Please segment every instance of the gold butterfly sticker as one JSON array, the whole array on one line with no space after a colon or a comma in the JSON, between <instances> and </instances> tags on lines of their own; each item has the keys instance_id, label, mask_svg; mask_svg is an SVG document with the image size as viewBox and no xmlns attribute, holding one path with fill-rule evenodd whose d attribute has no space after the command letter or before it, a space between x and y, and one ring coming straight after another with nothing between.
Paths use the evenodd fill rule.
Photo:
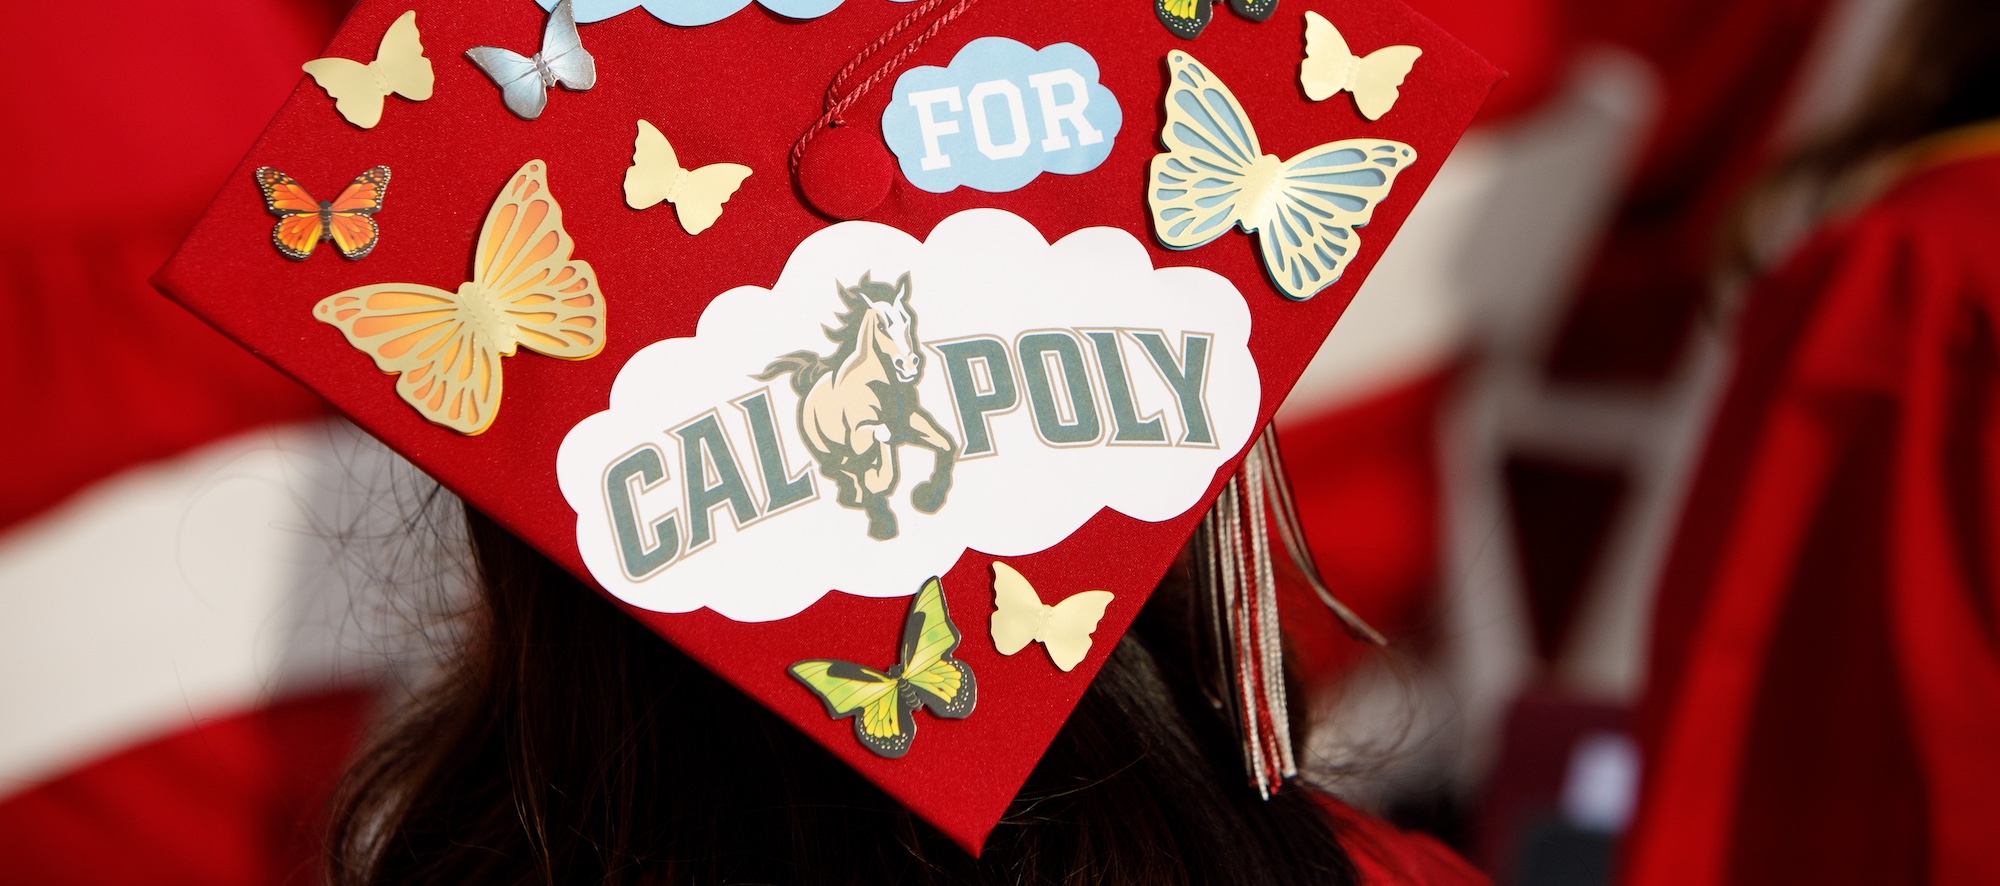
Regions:
<instances>
[{"instance_id":1,"label":"gold butterfly sticker","mask_svg":"<svg viewBox=\"0 0 2000 886\"><path fill-rule=\"evenodd\" d=\"M605 345L605 304L590 264L570 258L575 244L563 228L561 210L548 188L544 161L532 160L514 174L487 214L474 252L472 279L453 292L415 283L384 283L347 290L321 300L314 309L315 318L338 327L354 347L368 354L382 371L397 375L396 392L428 420L468 435L476 435L490 427L502 399L501 361L521 347L562 360L581 360L597 355Z\"/></svg>"},{"instance_id":2,"label":"gold butterfly sticker","mask_svg":"<svg viewBox=\"0 0 2000 886\"><path fill-rule=\"evenodd\" d=\"M1407 45L1386 46L1361 58L1351 52L1344 38L1333 24L1316 12L1308 11L1306 15L1306 55L1300 66L1300 84L1312 101L1322 101L1342 91L1350 92L1358 110L1370 121L1379 119L1391 109L1399 96L1399 89L1423 51L1419 47Z\"/></svg>"},{"instance_id":3,"label":"gold butterfly sticker","mask_svg":"<svg viewBox=\"0 0 2000 886\"><path fill-rule=\"evenodd\" d=\"M643 119L638 121L632 167L628 168L624 181L624 191L628 205L641 211L663 201L673 204L682 227L691 235L698 235L718 220L724 204L752 172L748 166L732 163L717 163L689 170L680 165L675 151L664 135L652 124Z\"/></svg>"},{"instance_id":4,"label":"gold butterfly sticker","mask_svg":"<svg viewBox=\"0 0 2000 886\"><path fill-rule=\"evenodd\" d=\"M991 631L997 650L1004 655L1014 655L1031 642L1040 641L1056 666L1066 672L1075 668L1088 654L1094 632L1114 596L1111 592L1100 590L1081 591L1053 605L1044 604L1036 589L1014 568L998 561L992 564L994 575L995 609L991 617Z\"/></svg>"},{"instance_id":5,"label":"gold butterfly sticker","mask_svg":"<svg viewBox=\"0 0 2000 886\"><path fill-rule=\"evenodd\" d=\"M1345 139L1313 147L1287 161L1263 152L1243 107L1220 80L1188 53L1175 50L1168 55L1170 81L1165 99L1166 118L1159 138L1168 151L1156 155L1150 164L1147 197L1157 238L1168 248L1191 249L1207 244L1235 226L1257 234L1266 273L1285 297L1306 300L1337 280L1360 246L1358 233L1389 193L1397 175L1416 161L1415 149L1402 142L1372 138Z\"/></svg>"},{"instance_id":6,"label":"gold butterfly sticker","mask_svg":"<svg viewBox=\"0 0 2000 886\"><path fill-rule=\"evenodd\" d=\"M885 671L836 659L803 660L790 666L788 671L821 701L830 718L852 718L855 736L865 748L884 758L900 758L908 751L916 730L915 712L920 706L938 717L954 719L969 717L976 703L977 687L971 668L952 656L962 636L950 619L939 578L933 577L924 583L912 601L902 626L899 661Z\"/></svg>"},{"instance_id":7,"label":"gold butterfly sticker","mask_svg":"<svg viewBox=\"0 0 2000 886\"><path fill-rule=\"evenodd\" d=\"M416 12L411 9L397 18L380 41L376 59L366 64L339 57L318 58L304 63L303 69L335 101L338 112L353 125L365 129L372 129L380 120L386 98L393 93L414 101L427 101L433 93L434 75L431 62L424 54L415 20Z\"/></svg>"}]
</instances>

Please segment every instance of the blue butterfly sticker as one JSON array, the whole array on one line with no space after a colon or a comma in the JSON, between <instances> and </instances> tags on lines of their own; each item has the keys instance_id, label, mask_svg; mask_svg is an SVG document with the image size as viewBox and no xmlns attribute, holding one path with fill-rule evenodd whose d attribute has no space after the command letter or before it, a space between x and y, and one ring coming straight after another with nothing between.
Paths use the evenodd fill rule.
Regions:
<instances>
[{"instance_id":1,"label":"blue butterfly sticker","mask_svg":"<svg viewBox=\"0 0 2000 886\"><path fill-rule=\"evenodd\" d=\"M575 20L580 23L598 22L642 7L650 14L668 24L687 27L706 25L722 20L748 6L751 0L572 0ZM825 15L840 5L843 0L755 0L772 12L792 19L811 19ZM557 0L536 0L545 9L552 9Z\"/></svg>"},{"instance_id":2,"label":"blue butterfly sticker","mask_svg":"<svg viewBox=\"0 0 2000 886\"><path fill-rule=\"evenodd\" d=\"M1264 152L1241 104L1218 78L1188 53L1176 50L1168 54L1169 81L1160 141L1167 149L1150 162L1148 200L1157 239L1168 248L1183 250L1204 246L1234 227L1257 234L1267 274L1285 297L1302 302L1338 280L1361 245L1358 231L1370 222L1373 212L1389 195L1397 175L1415 163L1417 153L1409 144L1385 139L1354 138L1318 145L1286 161Z\"/></svg>"}]
</instances>

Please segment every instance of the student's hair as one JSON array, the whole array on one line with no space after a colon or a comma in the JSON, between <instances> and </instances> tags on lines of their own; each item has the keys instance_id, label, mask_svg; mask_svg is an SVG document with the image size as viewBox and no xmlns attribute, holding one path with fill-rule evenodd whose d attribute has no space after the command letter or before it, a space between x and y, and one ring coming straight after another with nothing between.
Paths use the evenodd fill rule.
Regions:
<instances>
[{"instance_id":1,"label":"student's hair","mask_svg":"<svg viewBox=\"0 0 2000 886\"><path fill-rule=\"evenodd\" d=\"M352 768L334 810L327 854L332 884L471 883L950 883L1343 884L1356 878L1313 789L1294 784L1264 802L1248 786L1235 736L1197 686L1185 569L1176 566L1104 666L975 860L803 735L678 651L505 530L467 508L480 592L441 678L397 713Z\"/></svg>"},{"instance_id":2,"label":"student's hair","mask_svg":"<svg viewBox=\"0 0 2000 886\"><path fill-rule=\"evenodd\" d=\"M1876 66L1870 82L1855 110L1836 128L1805 145L1789 163L1792 170L1829 179L1922 138L1957 127L2000 117L2000 4L1988 0L1910 0L1903 23Z\"/></svg>"},{"instance_id":3,"label":"student's hair","mask_svg":"<svg viewBox=\"0 0 2000 886\"><path fill-rule=\"evenodd\" d=\"M1874 185L1869 171L1901 148L1947 130L2000 117L2000 4L1990 0L1909 0L1900 27L1885 49L1855 107L1828 130L1811 137L1780 161L1745 200L1727 237L1727 265L1755 271L1759 249L1751 229L1769 220L1776 202L1804 192L1806 204L1792 208L1810 221L1865 199Z\"/></svg>"}]
</instances>

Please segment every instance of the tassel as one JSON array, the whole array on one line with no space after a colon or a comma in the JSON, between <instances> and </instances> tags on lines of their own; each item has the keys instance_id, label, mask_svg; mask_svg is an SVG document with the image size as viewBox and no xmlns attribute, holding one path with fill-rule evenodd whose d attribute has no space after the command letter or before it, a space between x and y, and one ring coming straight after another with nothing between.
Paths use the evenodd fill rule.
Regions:
<instances>
[{"instance_id":1,"label":"tassel","mask_svg":"<svg viewBox=\"0 0 2000 886\"><path fill-rule=\"evenodd\" d=\"M1230 479L1196 534L1194 557L1218 680L1209 693L1212 702L1227 709L1242 741L1245 767L1260 796L1266 799L1298 770L1291 737L1282 660L1282 640L1270 540L1274 528L1286 553L1319 597L1355 638L1383 646L1387 640L1334 597L1325 584L1307 547L1272 429L1267 428L1246 455L1236 476Z\"/></svg>"}]
</instances>

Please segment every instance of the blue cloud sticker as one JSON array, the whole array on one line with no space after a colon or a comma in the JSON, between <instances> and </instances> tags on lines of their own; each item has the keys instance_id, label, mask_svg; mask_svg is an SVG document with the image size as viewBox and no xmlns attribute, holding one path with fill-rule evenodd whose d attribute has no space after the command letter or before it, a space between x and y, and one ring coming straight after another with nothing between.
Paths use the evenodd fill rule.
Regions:
<instances>
[{"instance_id":1,"label":"blue cloud sticker","mask_svg":"<svg viewBox=\"0 0 2000 886\"><path fill-rule=\"evenodd\" d=\"M610 18L641 7L660 20L673 25L690 27L710 24L722 20L749 5L750 0L572 0L572 12L579 23L591 23ZM782 16L795 19L812 19L826 14L841 4L842 0L756 0L766 8ZM545 9L552 9L559 0L536 0Z\"/></svg>"},{"instance_id":2,"label":"blue cloud sticker","mask_svg":"<svg viewBox=\"0 0 2000 886\"><path fill-rule=\"evenodd\" d=\"M947 67L923 66L902 74L882 119L882 131L906 178L918 188L939 194L964 186L991 193L1017 190L1045 171L1072 175L1091 171L1108 156L1123 118L1115 96L1098 81L1098 67L1090 54L1074 44L1059 43L1036 50L1010 38L984 37L968 43Z\"/></svg>"}]
</instances>

